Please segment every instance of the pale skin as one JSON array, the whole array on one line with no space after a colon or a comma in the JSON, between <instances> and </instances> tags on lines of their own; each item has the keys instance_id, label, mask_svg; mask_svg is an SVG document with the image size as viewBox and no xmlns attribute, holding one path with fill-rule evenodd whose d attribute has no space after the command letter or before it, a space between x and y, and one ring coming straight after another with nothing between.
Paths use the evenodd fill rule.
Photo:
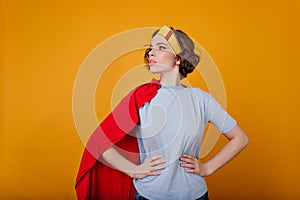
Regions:
<instances>
[{"instance_id":1,"label":"pale skin","mask_svg":"<svg viewBox=\"0 0 300 200\"><path fill-rule=\"evenodd\" d=\"M246 134L244 132L239 126L240 125L236 125L232 130L225 134L224 135L228 140L227 144L211 159L206 162L207 163L202 163L196 158L190 155L186 154L185 154L179 159L182 161L186 162L186 164L182 163L181 166L188 169L186 169L186 172L190 173L194 173L199 175L202 176L208 176L212 174L227 163L236 156L239 152L245 148L248 143L248 138Z\"/></svg>"},{"instance_id":2,"label":"pale skin","mask_svg":"<svg viewBox=\"0 0 300 200\"><path fill-rule=\"evenodd\" d=\"M180 167L186 168L186 172L197 174L204 177L211 175L220 168L226 164L236 156L248 145L248 138L245 132L241 129L239 125L236 125L232 130L224 134L223 134L228 140L224 147L211 159L204 163L200 162L196 157L186 154L179 158L182 162ZM179 70L179 66L180 62L167 42L160 36L158 34L152 38L151 47L152 49L149 53L149 66L152 73L160 73L160 85L176 86L181 85ZM113 147L104 152L102 156L109 164L133 178L143 178L149 176L159 176L163 171L166 162L160 155L152 157L139 165L134 164L126 159ZM156 170L163 170L159 172Z\"/></svg>"}]
</instances>

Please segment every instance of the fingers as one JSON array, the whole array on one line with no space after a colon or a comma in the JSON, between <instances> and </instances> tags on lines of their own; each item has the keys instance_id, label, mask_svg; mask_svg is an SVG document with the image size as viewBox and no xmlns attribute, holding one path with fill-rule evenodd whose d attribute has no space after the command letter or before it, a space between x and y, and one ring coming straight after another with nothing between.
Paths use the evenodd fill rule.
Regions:
<instances>
[{"instance_id":1,"label":"fingers","mask_svg":"<svg viewBox=\"0 0 300 200\"><path fill-rule=\"evenodd\" d=\"M148 161L150 163L151 167L153 167L164 164L165 162L166 164L166 160L162 159L162 156L160 155L155 156L151 157Z\"/></svg>"},{"instance_id":2,"label":"fingers","mask_svg":"<svg viewBox=\"0 0 300 200\"><path fill-rule=\"evenodd\" d=\"M156 155L152 157L148 160L151 162L156 161L154 160L162 159L162 156L160 155Z\"/></svg>"},{"instance_id":3,"label":"fingers","mask_svg":"<svg viewBox=\"0 0 300 200\"><path fill-rule=\"evenodd\" d=\"M191 155L189 154L185 154L181 157L189 158L190 159L195 158Z\"/></svg>"},{"instance_id":4,"label":"fingers","mask_svg":"<svg viewBox=\"0 0 300 200\"><path fill-rule=\"evenodd\" d=\"M196 167L196 163L197 165L196 160L198 163L198 160L194 157L193 156L188 154L184 154L179 160L183 162L184 163L180 163L180 166L184 168L185 168L186 172L191 173L196 173L197 170L195 169Z\"/></svg>"},{"instance_id":5,"label":"fingers","mask_svg":"<svg viewBox=\"0 0 300 200\"><path fill-rule=\"evenodd\" d=\"M145 175L150 176L158 176L162 173L158 172L154 171L155 172L149 172Z\"/></svg>"},{"instance_id":6,"label":"fingers","mask_svg":"<svg viewBox=\"0 0 300 200\"><path fill-rule=\"evenodd\" d=\"M147 172L145 173L141 173L135 174L133 178L141 179L146 177L149 176L158 176L162 173L158 172Z\"/></svg>"},{"instance_id":7,"label":"fingers","mask_svg":"<svg viewBox=\"0 0 300 200\"><path fill-rule=\"evenodd\" d=\"M181 167L188 168L194 168L194 165L193 164L189 164L181 163L181 165L180 163Z\"/></svg>"},{"instance_id":8,"label":"fingers","mask_svg":"<svg viewBox=\"0 0 300 200\"><path fill-rule=\"evenodd\" d=\"M151 162L151 166L161 165L162 164L166 163L166 161L162 159L157 159L159 160L155 160Z\"/></svg>"},{"instance_id":9,"label":"fingers","mask_svg":"<svg viewBox=\"0 0 300 200\"><path fill-rule=\"evenodd\" d=\"M194 169L186 169L185 171L189 173L196 173L196 170Z\"/></svg>"},{"instance_id":10,"label":"fingers","mask_svg":"<svg viewBox=\"0 0 300 200\"><path fill-rule=\"evenodd\" d=\"M167 165L163 165L166 163L166 160L162 159L162 156L161 155L158 155L154 156L148 159L148 161L146 161L148 164L149 168L149 172L147 172L147 175L150 176L155 176L160 175L160 172L157 172L157 170L161 170L167 167L165 166Z\"/></svg>"},{"instance_id":11,"label":"fingers","mask_svg":"<svg viewBox=\"0 0 300 200\"><path fill-rule=\"evenodd\" d=\"M167 167L164 165L157 165L159 166L155 166L151 168L151 171L155 171L164 169L165 168Z\"/></svg>"},{"instance_id":12,"label":"fingers","mask_svg":"<svg viewBox=\"0 0 300 200\"><path fill-rule=\"evenodd\" d=\"M196 158L195 158L192 156L188 154L184 154L181 158L180 156L180 160L184 162L192 164L190 163L194 163Z\"/></svg>"}]
</instances>

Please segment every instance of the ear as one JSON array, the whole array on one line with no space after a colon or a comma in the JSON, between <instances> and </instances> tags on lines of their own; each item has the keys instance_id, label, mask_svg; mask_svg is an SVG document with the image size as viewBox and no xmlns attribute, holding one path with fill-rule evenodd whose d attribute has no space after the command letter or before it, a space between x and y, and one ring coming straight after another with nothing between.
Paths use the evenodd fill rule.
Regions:
<instances>
[{"instance_id":1,"label":"ear","mask_svg":"<svg viewBox=\"0 0 300 200\"><path fill-rule=\"evenodd\" d=\"M179 56L177 54L175 58L176 62L176 65L180 65L181 60Z\"/></svg>"}]
</instances>

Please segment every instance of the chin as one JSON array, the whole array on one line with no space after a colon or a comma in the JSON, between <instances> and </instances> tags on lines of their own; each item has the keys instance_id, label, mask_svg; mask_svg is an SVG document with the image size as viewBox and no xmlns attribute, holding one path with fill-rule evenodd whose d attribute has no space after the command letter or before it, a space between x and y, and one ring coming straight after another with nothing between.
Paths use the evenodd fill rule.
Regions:
<instances>
[{"instance_id":1,"label":"chin","mask_svg":"<svg viewBox=\"0 0 300 200\"><path fill-rule=\"evenodd\" d=\"M157 74L162 72L160 72L155 70L151 70L149 71L153 74Z\"/></svg>"},{"instance_id":2,"label":"chin","mask_svg":"<svg viewBox=\"0 0 300 200\"><path fill-rule=\"evenodd\" d=\"M160 71L157 67L150 66L150 69L149 69L151 73L156 74L156 73L160 73L161 69Z\"/></svg>"},{"instance_id":3,"label":"chin","mask_svg":"<svg viewBox=\"0 0 300 200\"><path fill-rule=\"evenodd\" d=\"M159 65L153 65L151 66L150 67L150 72L154 74L158 73L162 73L163 72L168 71L169 68L165 66Z\"/></svg>"},{"instance_id":4,"label":"chin","mask_svg":"<svg viewBox=\"0 0 300 200\"><path fill-rule=\"evenodd\" d=\"M164 70L156 69L151 69L150 67L150 71L152 74L156 74L164 72Z\"/></svg>"}]
</instances>

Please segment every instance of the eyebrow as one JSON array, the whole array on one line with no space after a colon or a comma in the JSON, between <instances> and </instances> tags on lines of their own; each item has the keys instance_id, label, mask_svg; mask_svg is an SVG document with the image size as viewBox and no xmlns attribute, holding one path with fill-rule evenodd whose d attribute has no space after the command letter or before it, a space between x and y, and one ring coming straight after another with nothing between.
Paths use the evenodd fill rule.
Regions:
<instances>
[{"instance_id":1,"label":"eyebrow","mask_svg":"<svg viewBox=\"0 0 300 200\"><path fill-rule=\"evenodd\" d=\"M163 45L167 46L168 45L162 42L158 42L160 43L156 43L155 45ZM150 44L150 48L151 47L154 45Z\"/></svg>"}]
</instances>

